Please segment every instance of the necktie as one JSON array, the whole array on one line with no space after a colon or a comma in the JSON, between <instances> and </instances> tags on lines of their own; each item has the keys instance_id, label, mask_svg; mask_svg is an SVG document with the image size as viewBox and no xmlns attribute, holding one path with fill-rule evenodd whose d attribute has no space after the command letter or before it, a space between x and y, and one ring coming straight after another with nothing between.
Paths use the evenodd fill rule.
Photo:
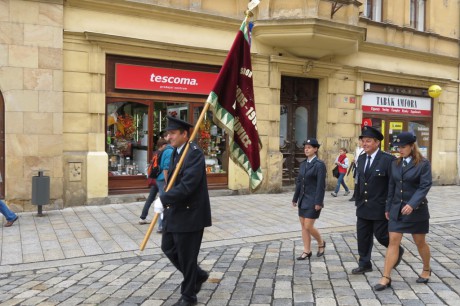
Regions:
<instances>
[{"instance_id":1,"label":"necktie","mask_svg":"<svg viewBox=\"0 0 460 306\"><path fill-rule=\"evenodd\" d=\"M177 151L178 150L174 151L173 164L174 169L177 164L180 158L180 153L179 155Z\"/></svg>"},{"instance_id":2,"label":"necktie","mask_svg":"<svg viewBox=\"0 0 460 306\"><path fill-rule=\"evenodd\" d=\"M365 172L364 170L366 177L369 173L369 172L371 161L371 156L368 155L367 157L367 161L365 169Z\"/></svg>"},{"instance_id":3,"label":"necktie","mask_svg":"<svg viewBox=\"0 0 460 306\"><path fill-rule=\"evenodd\" d=\"M403 167L406 167L408 163L405 158L404 160L403 158Z\"/></svg>"}]
</instances>

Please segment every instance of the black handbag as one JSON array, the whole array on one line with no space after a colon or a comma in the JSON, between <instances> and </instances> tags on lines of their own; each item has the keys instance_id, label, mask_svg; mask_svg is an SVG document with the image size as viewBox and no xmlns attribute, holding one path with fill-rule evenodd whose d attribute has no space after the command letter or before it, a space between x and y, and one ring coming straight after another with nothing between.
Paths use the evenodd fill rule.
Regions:
<instances>
[{"instance_id":1,"label":"black handbag","mask_svg":"<svg viewBox=\"0 0 460 306\"><path fill-rule=\"evenodd\" d=\"M338 166L336 166L332 169L332 173L335 178L338 178L339 176L339 171Z\"/></svg>"}]
</instances>

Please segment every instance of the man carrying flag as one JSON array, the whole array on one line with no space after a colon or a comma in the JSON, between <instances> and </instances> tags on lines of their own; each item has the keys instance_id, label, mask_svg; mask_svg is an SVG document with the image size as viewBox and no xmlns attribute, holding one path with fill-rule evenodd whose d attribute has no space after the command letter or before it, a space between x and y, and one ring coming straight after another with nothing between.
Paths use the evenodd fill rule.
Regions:
<instances>
[{"instance_id":1,"label":"man carrying flag","mask_svg":"<svg viewBox=\"0 0 460 306\"><path fill-rule=\"evenodd\" d=\"M154 210L156 215L152 222L141 246L142 251L160 213L164 212L163 236L161 246L162 250L174 265L184 276L184 280L181 285L181 298L173 305L180 306L196 305L197 301L196 295L200 290L203 283L208 279L209 275L198 266L197 260L205 227L211 226L211 212L206 179L204 155L200 148L192 142L199 126L209 106L212 106L217 123L229 133L229 144L232 157L249 173L251 189L258 187L262 180L262 172L260 167L259 144L260 143L257 130L252 77L252 69L250 57L250 34L247 22L251 10L256 7L260 0L252 0L248 5L247 17L244 21L221 70L213 90L210 94L193 133L189 136L190 123L169 116L167 129L170 135L171 145L175 148L169 169L174 172L168 184L167 190L154 203Z\"/></svg>"}]
</instances>

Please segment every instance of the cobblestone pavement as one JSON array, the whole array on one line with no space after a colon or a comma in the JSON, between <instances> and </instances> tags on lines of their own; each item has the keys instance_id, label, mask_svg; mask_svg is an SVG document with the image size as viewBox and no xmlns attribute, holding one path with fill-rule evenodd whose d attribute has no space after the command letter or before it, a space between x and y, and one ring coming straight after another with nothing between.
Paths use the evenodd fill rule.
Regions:
<instances>
[{"instance_id":1,"label":"cobblestone pavement","mask_svg":"<svg viewBox=\"0 0 460 306\"><path fill-rule=\"evenodd\" d=\"M202 267L211 272L210 280L204 284L198 298L200 305L445 305L460 305L460 213L458 209L460 190L459 186L433 187L429 194L431 221L430 234L426 237L431 247L433 273L427 285L414 283L422 268L420 258L411 237L406 235L403 240L405 251L402 264L392 273L393 287L382 292L373 292L372 287L381 277L385 249L376 243L373 254L374 271L365 275L348 274L357 264L354 205L345 197L326 196L324 211L316 224L327 242L325 257L312 257L311 261L296 261L295 257L303 251L296 210L290 207L292 193L215 197L211 198L213 213L213 226L206 229L199 260ZM0 305L171 305L180 297L179 288L182 277L161 253L158 234L153 234L145 251L137 251L148 226L136 224L143 204L139 202L130 204L80 207L55 211L47 211L44 217L37 217L35 213L23 213L13 227L0 229Z\"/></svg>"}]
</instances>

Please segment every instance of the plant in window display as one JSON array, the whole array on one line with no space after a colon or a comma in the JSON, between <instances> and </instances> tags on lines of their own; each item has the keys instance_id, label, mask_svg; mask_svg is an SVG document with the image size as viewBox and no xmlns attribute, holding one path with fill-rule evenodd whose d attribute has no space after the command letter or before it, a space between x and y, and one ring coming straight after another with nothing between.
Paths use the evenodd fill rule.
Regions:
<instances>
[{"instance_id":1,"label":"plant in window display","mask_svg":"<svg viewBox=\"0 0 460 306\"><path fill-rule=\"evenodd\" d=\"M211 125L211 120L208 119L210 118L205 118L200 125L200 137L198 140L198 144L201 148L203 151L205 155L209 155L210 151L211 137L210 129Z\"/></svg>"},{"instance_id":2,"label":"plant in window display","mask_svg":"<svg viewBox=\"0 0 460 306\"><path fill-rule=\"evenodd\" d=\"M117 148L121 151L125 151L129 148L129 143L133 140L136 129L133 118L130 114L126 114L122 115L118 115L116 125L117 129L115 133L115 137L117 142Z\"/></svg>"}]
</instances>

